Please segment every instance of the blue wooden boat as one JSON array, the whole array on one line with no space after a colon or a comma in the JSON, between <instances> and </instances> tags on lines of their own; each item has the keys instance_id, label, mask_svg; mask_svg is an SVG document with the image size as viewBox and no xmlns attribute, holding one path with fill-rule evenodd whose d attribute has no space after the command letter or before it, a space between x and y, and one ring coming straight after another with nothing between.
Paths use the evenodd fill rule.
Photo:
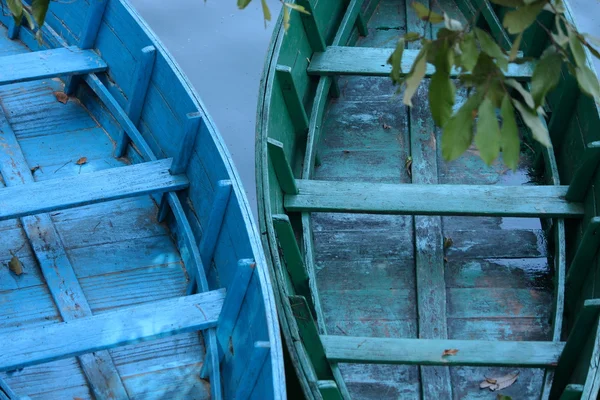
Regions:
<instances>
[{"instance_id":1,"label":"blue wooden boat","mask_svg":"<svg viewBox=\"0 0 600 400\"><path fill-rule=\"evenodd\" d=\"M227 150L197 94L166 50L126 0L81 0L72 2L52 2L40 35L16 23L7 13L0 17L0 118L0 376L0 399L285 399L281 344L270 279L250 209Z\"/></svg>"},{"instance_id":2,"label":"blue wooden boat","mask_svg":"<svg viewBox=\"0 0 600 400\"><path fill-rule=\"evenodd\" d=\"M435 38L437 28L420 20L410 0L295 0L310 13L291 13L287 33L281 18L275 30L266 63L258 104L256 155L259 216L263 242L268 251L284 339L300 386L308 399L497 399L596 399L600 388L599 272L600 218L598 212L600 112L593 99L581 93L573 77L564 71L556 88L547 98L546 116L539 123L548 125L554 148L536 146L525 123L517 127L526 145L521 146L518 167L514 173L500 161L486 167L474 146L454 162L443 161L440 136L429 111L427 82L416 91L411 109L403 105L390 78L392 68L387 61L402 35L411 32ZM500 23L509 9L487 0L416 0L429 10L443 11L463 25L476 26L495 38L508 54L514 41ZM526 57L538 57L549 39L544 29L554 30L554 17L545 11L525 33L520 47ZM535 67L528 59L509 68L507 74L526 85ZM403 50L403 73L408 72L422 45L413 41ZM465 101L458 91L457 106Z\"/></svg>"}]
</instances>

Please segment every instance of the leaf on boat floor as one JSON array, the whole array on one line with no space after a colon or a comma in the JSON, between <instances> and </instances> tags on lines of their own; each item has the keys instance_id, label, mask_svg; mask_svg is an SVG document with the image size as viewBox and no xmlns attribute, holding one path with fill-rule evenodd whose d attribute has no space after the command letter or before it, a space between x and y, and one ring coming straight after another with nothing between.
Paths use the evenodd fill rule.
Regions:
<instances>
[{"instance_id":1,"label":"leaf on boat floor","mask_svg":"<svg viewBox=\"0 0 600 400\"><path fill-rule=\"evenodd\" d=\"M512 400L512 397L510 396L499 394L497 396L497 400Z\"/></svg>"},{"instance_id":2,"label":"leaf on boat floor","mask_svg":"<svg viewBox=\"0 0 600 400\"><path fill-rule=\"evenodd\" d=\"M8 266L9 268L15 275L19 276L24 273L23 272L23 266L21 262L17 256L13 255L9 262Z\"/></svg>"},{"instance_id":3,"label":"leaf on boat floor","mask_svg":"<svg viewBox=\"0 0 600 400\"><path fill-rule=\"evenodd\" d=\"M448 237L445 237L444 240L444 244L443 246L445 250L453 245L453 241L452 238Z\"/></svg>"},{"instance_id":4,"label":"leaf on boat floor","mask_svg":"<svg viewBox=\"0 0 600 400\"><path fill-rule=\"evenodd\" d=\"M77 165L82 165L87 163L87 159L86 157L83 157L79 158L76 162Z\"/></svg>"},{"instance_id":5,"label":"leaf on boat floor","mask_svg":"<svg viewBox=\"0 0 600 400\"><path fill-rule=\"evenodd\" d=\"M442 357L449 356L453 356L457 354L459 350L457 349L445 349L442 355Z\"/></svg>"},{"instance_id":6,"label":"leaf on boat floor","mask_svg":"<svg viewBox=\"0 0 600 400\"><path fill-rule=\"evenodd\" d=\"M53 93L58 101L62 103L62 104L66 104L67 103L69 98L67 94L63 92L59 91L58 91L53 92Z\"/></svg>"},{"instance_id":7,"label":"leaf on boat floor","mask_svg":"<svg viewBox=\"0 0 600 400\"><path fill-rule=\"evenodd\" d=\"M488 388L492 391L501 390L510 386L517 380L519 374L519 370L515 372L501 377L486 377L485 380L480 383L480 389ZM499 395L498 398L499 400L501 395Z\"/></svg>"}]
</instances>

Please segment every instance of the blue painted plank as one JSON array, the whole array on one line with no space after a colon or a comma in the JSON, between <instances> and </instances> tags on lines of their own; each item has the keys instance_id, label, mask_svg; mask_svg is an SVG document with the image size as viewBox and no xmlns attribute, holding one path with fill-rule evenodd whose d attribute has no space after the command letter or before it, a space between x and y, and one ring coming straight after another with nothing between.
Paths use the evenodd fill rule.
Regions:
<instances>
[{"instance_id":1,"label":"blue painted plank","mask_svg":"<svg viewBox=\"0 0 600 400\"><path fill-rule=\"evenodd\" d=\"M12 40L16 39L18 36L20 29L20 25L15 24L14 18L11 18L8 27L8 37Z\"/></svg>"},{"instance_id":2,"label":"blue painted plank","mask_svg":"<svg viewBox=\"0 0 600 400\"><path fill-rule=\"evenodd\" d=\"M8 219L45 212L53 211L122 198L136 196L145 194L179 190L187 187L189 183L186 177L182 175L173 176L169 173L168 169L171 164L171 158L157 161L111 169L69 177L10 187L0 190L0 220Z\"/></svg>"},{"instance_id":3,"label":"blue painted plank","mask_svg":"<svg viewBox=\"0 0 600 400\"><path fill-rule=\"evenodd\" d=\"M0 376L0 400L2 399L11 400L17 400L18 398L16 394Z\"/></svg>"},{"instance_id":4,"label":"blue painted plank","mask_svg":"<svg viewBox=\"0 0 600 400\"><path fill-rule=\"evenodd\" d=\"M186 115L183 139L181 142L179 153L174 157L170 172L175 175L183 173L186 169L193 151L195 141L197 137L200 126L203 122L202 117L200 112L194 112Z\"/></svg>"},{"instance_id":5,"label":"blue painted plank","mask_svg":"<svg viewBox=\"0 0 600 400\"><path fill-rule=\"evenodd\" d=\"M211 209L210 216L202 237L200 244L200 253L206 274L212 263L214 252L221 229L223 225L223 220L231 194L232 188L231 180L222 180L217 182L217 186L215 196Z\"/></svg>"},{"instance_id":6,"label":"blue painted plank","mask_svg":"<svg viewBox=\"0 0 600 400\"><path fill-rule=\"evenodd\" d=\"M431 215L510 216L533 217L539 216L556 217L582 217L584 211L582 203L567 202L564 198L568 186L502 186L480 185L434 185L336 182L311 180L295 180L300 194L285 196L285 207L288 211L343 212L386 214Z\"/></svg>"},{"instance_id":7,"label":"blue painted plank","mask_svg":"<svg viewBox=\"0 0 600 400\"><path fill-rule=\"evenodd\" d=\"M75 47L62 48L0 57L0 85L50 78L66 75L84 74L89 73L103 71L107 69L107 64L94 52L87 50L81 50Z\"/></svg>"},{"instance_id":8,"label":"blue painted plank","mask_svg":"<svg viewBox=\"0 0 600 400\"><path fill-rule=\"evenodd\" d=\"M249 399L254 389L259 375L263 368L263 366L270 352L270 345L268 341L259 341L254 343L254 349L249 362L247 365L247 373L243 375L236 392L235 399Z\"/></svg>"},{"instance_id":9,"label":"blue painted plank","mask_svg":"<svg viewBox=\"0 0 600 400\"><path fill-rule=\"evenodd\" d=\"M134 78L132 91L127 108L127 114L134 125L137 126L139 122L153 71L156 57L156 48L153 46L147 46L142 49L133 77ZM129 138L125 131L122 131L118 141L115 153L115 157L121 157L125 154L127 146L129 143Z\"/></svg>"},{"instance_id":10,"label":"blue painted plank","mask_svg":"<svg viewBox=\"0 0 600 400\"><path fill-rule=\"evenodd\" d=\"M91 48L94 46L107 4L109 0L93 0L90 5L85 18L82 30L79 37L78 48L86 50ZM80 80L78 77L70 77L65 83L65 87L64 92L69 95L73 94Z\"/></svg>"},{"instance_id":11,"label":"blue painted plank","mask_svg":"<svg viewBox=\"0 0 600 400\"><path fill-rule=\"evenodd\" d=\"M221 350L221 362L229 346L229 340L239 315L248 287L256 266L254 260L250 259L239 260L237 266L237 270L233 279L227 290L227 294L219 320L217 330L217 338L219 342Z\"/></svg>"},{"instance_id":12,"label":"blue painted plank","mask_svg":"<svg viewBox=\"0 0 600 400\"><path fill-rule=\"evenodd\" d=\"M0 335L0 342L12 344L10 349L5 348L0 363L0 371L14 370L28 366L140 342L204 329L215 326L225 297L225 290L221 289L214 291L125 308L67 322L46 325L41 328L34 328L29 331L25 329Z\"/></svg>"}]
</instances>

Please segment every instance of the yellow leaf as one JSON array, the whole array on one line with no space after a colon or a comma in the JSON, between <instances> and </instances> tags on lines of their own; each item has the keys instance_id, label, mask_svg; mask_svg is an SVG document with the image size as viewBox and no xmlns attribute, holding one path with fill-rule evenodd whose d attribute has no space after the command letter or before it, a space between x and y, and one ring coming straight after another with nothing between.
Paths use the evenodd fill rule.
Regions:
<instances>
[{"instance_id":1,"label":"yellow leaf","mask_svg":"<svg viewBox=\"0 0 600 400\"><path fill-rule=\"evenodd\" d=\"M310 15L310 13L302 6L292 3L284 3L284 6L288 7L297 11L305 14Z\"/></svg>"},{"instance_id":2,"label":"yellow leaf","mask_svg":"<svg viewBox=\"0 0 600 400\"><path fill-rule=\"evenodd\" d=\"M289 9L285 7L283 9L283 26L286 34L290 26L290 20Z\"/></svg>"},{"instance_id":3,"label":"yellow leaf","mask_svg":"<svg viewBox=\"0 0 600 400\"><path fill-rule=\"evenodd\" d=\"M266 2L266 0L261 0L262 4L262 9L265 22L265 28L266 26L266 21L271 21L271 15L270 10Z\"/></svg>"},{"instance_id":4,"label":"yellow leaf","mask_svg":"<svg viewBox=\"0 0 600 400\"><path fill-rule=\"evenodd\" d=\"M403 100L404 104L412 107L412 98L425 75L426 72L427 56L428 47L423 47L420 52L417 58L409 75L406 79L406 87Z\"/></svg>"}]
</instances>

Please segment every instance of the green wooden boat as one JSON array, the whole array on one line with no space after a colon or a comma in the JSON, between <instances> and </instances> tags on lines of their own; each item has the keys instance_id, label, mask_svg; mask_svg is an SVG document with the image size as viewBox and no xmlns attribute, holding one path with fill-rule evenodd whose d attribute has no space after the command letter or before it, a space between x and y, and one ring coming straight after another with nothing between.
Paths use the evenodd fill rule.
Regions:
<instances>
[{"instance_id":1,"label":"green wooden boat","mask_svg":"<svg viewBox=\"0 0 600 400\"><path fill-rule=\"evenodd\" d=\"M427 105L427 82L418 89L411 109L403 105L390 80L387 60L401 34L426 29L406 0L297 0L311 15L292 12L287 33L280 17L268 54L260 93L257 130L257 177L262 241L268 253L290 363L306 398L347 399L495 399L505 395L517 399L596 399L600 385L600 339L598 328L600 267L596 253L600 241L597 191L600 144L599 110L592 99L580 93L574 78L564 72L557 87L547 98L546 123L554 146L549 149L527 141L530 131L519 120L519 130L523 140L518 168L510 171L500 160L486 167L474 146L455 162L442 160L438 135ZM471 21L491 34L507 50L512 40L500 23L507 10L483 0L431 0L431 4L463 23ZM525 56L539 56L547 37L538 24L526 30L521 47ZM535 65L526 62L510 68L508 75L527 83ZM410 44L403 56L409 66L420 45Z\"/></svg>"}]
</instances>

